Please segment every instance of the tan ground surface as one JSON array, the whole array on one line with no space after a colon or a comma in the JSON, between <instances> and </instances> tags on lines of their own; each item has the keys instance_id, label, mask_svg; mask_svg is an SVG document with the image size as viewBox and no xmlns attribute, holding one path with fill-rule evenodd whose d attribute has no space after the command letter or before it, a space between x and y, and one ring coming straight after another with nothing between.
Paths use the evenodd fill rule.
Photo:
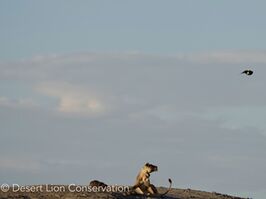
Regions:
<instances>
[{"instance_id":1,"label":"tan ground surface","mask_svg":"<svg viewBox=\"0 0 266 199\"><path fill-rule=\"evenodd\" d=\"M138 199L145 198L161 198L158 196L151 197L147 197L132 195L127 195L126 193L116 192L93 192L83 191L73 192L69 190L67 185L52 185L50 191L42 190L43 191L37 190L33 192L19 191L14 191L10 190L6 192L0 191L0 199L55 199L59 198L66 199L80 199L93 198L98 199L96 198L103 199L129 199L140 198ZM174 188L163 198L168 199L241 199L243 198L231 196L214 192L213 193L201 191L186 189L180 189ZM51 191L53 186L59 187L65 187L65 190L59 191ZM158 189L160 193L163 193L167 188L160 187ZM34 186L40 186L39 184Z\"/></svg>"}]
</instances>

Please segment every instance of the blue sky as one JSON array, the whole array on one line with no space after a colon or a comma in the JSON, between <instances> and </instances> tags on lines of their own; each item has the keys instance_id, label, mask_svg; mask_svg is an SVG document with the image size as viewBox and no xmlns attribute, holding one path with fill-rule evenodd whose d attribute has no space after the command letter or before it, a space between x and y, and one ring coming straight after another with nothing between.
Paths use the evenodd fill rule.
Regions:
<instances>
[{"instance_id":1,"label":"blue sky","mask_svg":"<svg viewBox=\"0 0 266 199\"><path fill-rule=\"evenodd\" d=\"M164 186L168 177L172 178L176 187L199 189L262 199L266 194L265 184L266 152L266 95L265 91L266 57L265 41L266 29L265 1L100 1L0 1L0 135L0 183L35 184L51 183L55 184L86 183L92 179L98 179L111 184L132 184L140 167L147 161L159 165L159 172L151 176L155 185ZM251 77L239 74L248 67L255 71Z\"/></svg>"},{"instance_id":2,"label":"blue sky","mask_svg":"<svg viewBox=\"0 0 266 199\"><path fill-rule=\"evenodd\" d=\"M167 53L222 50L264 50L266 29L264 24L265 20L264 8L266 3L262 1L221 1L217 2L211 1L149 1L114 1L45 1L41 2L31 1L12 2L6 1L1 1L1 31L0 36L1 46L1 59L25 58L40 54L63 53L73 53L86 51L109 52L139 51L150 53Z\"/></svg>"}]
</instances>

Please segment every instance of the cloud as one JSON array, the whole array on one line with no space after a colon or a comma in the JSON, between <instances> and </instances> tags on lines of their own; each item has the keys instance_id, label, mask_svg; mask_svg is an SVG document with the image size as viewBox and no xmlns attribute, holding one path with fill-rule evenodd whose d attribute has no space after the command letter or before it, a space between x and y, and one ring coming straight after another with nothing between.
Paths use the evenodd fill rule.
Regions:
<instances>
[{"instance_id":1,"label":"cloud","mask_svg":"<svg viewBox=\"0 0 266 199\"><path fill-rule=\"evenodd\" d=\"M83 88L79 86L75 86L66 82L44 82L46 83L42 83L36 87L36 90L42 94L43 94L49 97L54 97L58 99L58 103L56 105L55 109L60 112L65 113L87 115L98 115L103 113L107 110L100 98L93 92Z\"/></svg>"},{"instance_id":2,"label":"cloud","mask_svg":"<svg viewBox=\"0 0 266 199\"><path fill-rule=\"evenodd\" d=\"M128 69L128 67L156 67L161 66L165 67L170 66L176 66L185 62L198 64L207 63L212 63L220 64L218 63L237 64L266 64L266 51L219 51L217 52L209 52L187 53L179 53L172 55L158 55L139 53L81 53L61 55L45 55L23 60L10 62L0 62L0 66L1 72L0 77L5 78L10 78L15 77L19 79L27 77L33 80L46 80L53 78L66 78L70 74L75 75L89 70L93 72L104 69L108 71L118 67L124 67ZM129 69L130 72L133 69Z\"/></svg>"},{"instance_id":3,"label":"cloud","mask_svg":"<svg viewBox=\"0 0 266 199\"><path fill-rule=\"evenodd\" d=\"M39 107L39 104L37 102L30 98L21 98L13 100L7 97L1 96L0 97L0 106L4 106L16 108L35 108Z\"/></svg>"},{"instance_id":4,"label":"cloud","mask_svg":"<svg viewBox=\"0 0 266 199\"><path fill-rule=\"evenodd\" d=\"M41 104L45 104L45 108L49 108L65 114L98 115L113 110L112 114L120 114L130 115L134 113L154 109L158 107L174 105L179 112L183 110L188 111L202 110L208 107L239 105L244 106L254 104L265 106L266 95L259 90L264 88L265 83L264 79L265 69L264 65L266 56L264 51L238 51L233 52L214 52L167 55L159 55L136 53L82 53L62 55L40 56L31 59L14 62L0 63L2 84L6 85L7 89L13 85L15 95L21 93L17 87L18 84L29 88L31 92L28 97ZM238 74L250 64L255 70L254 76L248 79ZM19 100L22 96L9 96L7 90L5 96ZM166 110L166 115L170 111Z\"/></svg>"},{"instance_id":5,"label":"cloud","mask_svg":"<svg viewBox=\"0 0 266 199\"><path fill-rule=\"evenodd\" d=\"M226 51L224 52L209 52L199 53L183 54L178 54L177 57L178 59L182 59L193 62L198 63L233 63L237 64L262 63L266 63L266 51Z\"/></svg>"},{"instance_id":6,"label":"cloud","mask_svg":"<svg viewBox=\"0 0 266 199\"><path fill-rule=\"evenodd\" d=\"M220 120L222 123L224 127L233 129L246 128L256 128L262 130L262 132L266 137L266 125L264 121L264 116L266 112L266 106L258 106L254 105L252 106L239 106L219 107L207 109L205 112L198 116L205 119L210 120Z\"/></svg>"}]
</instances>

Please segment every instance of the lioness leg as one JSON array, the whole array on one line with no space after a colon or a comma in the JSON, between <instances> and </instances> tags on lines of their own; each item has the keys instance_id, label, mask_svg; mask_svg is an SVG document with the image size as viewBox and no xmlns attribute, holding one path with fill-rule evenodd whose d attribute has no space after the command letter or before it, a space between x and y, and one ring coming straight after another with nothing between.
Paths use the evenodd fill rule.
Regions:
<instances>
[{"instance_id":1,"label":"lioness leg","mask_svg":"<svg viewBox=\"0 0 266 199\"><path fill-rule=\"evenodd\" d=\"M151 185L149 186L147 191L151 194L157 194L158 192L156 188L153 184L149 184Z\"/></svg>"},{"instance_id":2,"label":"lioness leg","mask_svg":"<svg viewBox=\"0 0 266 199\"><path fill-rule=\"evenodd\" d=\"M144 192L139 188L141 187L138 187L133 190L138 194L144 194Z\"/></svg>"}]
</instances>

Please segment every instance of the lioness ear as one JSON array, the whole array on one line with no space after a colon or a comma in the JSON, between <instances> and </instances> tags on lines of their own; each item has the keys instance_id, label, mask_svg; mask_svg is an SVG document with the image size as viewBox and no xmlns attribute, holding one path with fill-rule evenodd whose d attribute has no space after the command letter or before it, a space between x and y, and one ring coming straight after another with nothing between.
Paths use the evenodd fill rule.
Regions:
<instances>
[{"instance_id":1,"label":"lioness ear","mask_svg":"<svg viewBox=\"0 0 266 199\"><path fill-rule=\"evenodd\" d=\"M149 166L151 164L147 163L146 162L145 166Z\"/></svg>"}]
</instances>

